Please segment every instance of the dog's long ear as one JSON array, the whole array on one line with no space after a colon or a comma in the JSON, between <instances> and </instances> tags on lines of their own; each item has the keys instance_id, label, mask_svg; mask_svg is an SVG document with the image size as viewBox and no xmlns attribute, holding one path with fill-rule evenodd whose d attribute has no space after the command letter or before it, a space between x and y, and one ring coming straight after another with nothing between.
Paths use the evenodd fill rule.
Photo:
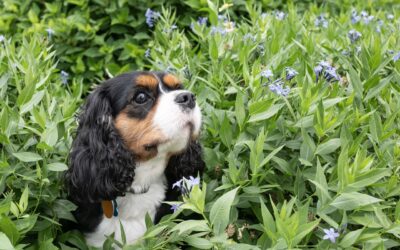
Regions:
<instances>
[{"instance_id":1,"label":"dog's long ear","mask_svg":"<svg viewBox=\"0 0 400 250\"><path fill-rule=\"evenodd\" d=\"M184 177L188 178L190 176L196 177L197 175L201 176L203 172L205 167L205 163L202 158L202 149L200 143L196 141L192 141L184 152L180 154L171 157L168 163L166 171L166 176L170 185L175 182L181 179Z\"/></svg>"},{"instance_id":2,"label":"dog's long ear","mask_svg":"<svg viewBox=\"0 0 400 250\"><path fill-rule=\"evenodd\" d=\"M73 142L72 148L69 159L69 168L65 176L65 182L70 196L74 201L94 202L98 202L102 200L110 200L114 199L118 196L123 196L127 188L133 182L135 164L131 153L126 150L122 141L114 126L112 108L110 102L110 98L107 94L107 85L103 84L90 94L79 116L79 124L75 140Z\"/></svg>"}]
</instances>

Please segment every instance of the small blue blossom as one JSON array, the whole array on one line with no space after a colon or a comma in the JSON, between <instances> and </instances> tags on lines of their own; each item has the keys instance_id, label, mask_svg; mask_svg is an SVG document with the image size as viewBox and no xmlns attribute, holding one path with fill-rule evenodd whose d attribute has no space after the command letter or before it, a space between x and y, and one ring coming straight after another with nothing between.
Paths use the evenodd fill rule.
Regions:
<instances>
[{"instance_id":1,"label":"small blue blossom","mask_svg":"<svg viewBox=\"0 0 400 250\"><path fill-rule=\"evenodd\" d=\"M333 80L340 81L340 78L336 71L337 70L333 67L327 67L325 70L324 75L325 79L329 82Z\"/></svg>"},{"instance_id":2,"label":"small blue blossom","mask_svg":"<svg viewBox=\"0 0 400 250\"><path fill-rule=\"evenodd\" d=\"M246 33L243 37L243 41L252 40L254 43L256 41L256 37L249 33Z\"/></svg>"},{"instance_id":3,"label":"small blue blossom","mask_svg":"<svg viewBox=\"0 0 400 250\"><path fill-rule=\"evenodd\" d=\"M314 23L316 27L320 27L320 26L324 28L327 28L328 26L328 21L326 20L324 15L322 14L318 16L317 17L314 22Z\"/></svg>"},{"instance_id":4,"label":"small blue blossom","mask_svg":"<svg viewBox=\"0 0 400 250\"><path fill-rule=\"evenodd\" d=\"M228 19L223 15L218 15L218 21L225 21Z\"/></svg>"},{"instance_id":5,"label":"small blue blossom","mask_svg":"<svg viewBox=\"0 0 400 250\"><path fill-rule=\"evenodd\" d=\"M387 14L386 18L389 20L393 20L394 19L394 15L392 14Z\"/></svg>"},{"instance_id":6,"label":"small blue blossom","mask_svg":"<svg viewBox=\"0 0 400 250\"><path fill-rule=\"evenodd\" d=\"M394 54L394 51L392 50L388 50L387 53L392 54Z\"/></svg>"},{"instance_id":7,"label":"small blue blossom","mask_svg":"<svg viewBox=\"0 0 400 250\"><path fill-rule=\"evenodd\" d=\"M262 13L261 16L262 19L264 19L269 15L266 13Z\"/></svg>"},{"instance_id":8,"label":"small blue blossom","mask_svg":"<svg viewBox=\"0 0 400 250\"><path fill-rule=\"evenodd\" d=\"M352 24L354 24L358 23L361 19L361 18L362 17L358 16L357 11L353 10L352 12L351 19Z\"/></svg>"},{"instance_id":9,"label":"small blue blossom","mask_svg":"<svg viewBox=\"0 0 400 250\"><path fill-rule=\"evenodd\" d=\"M178 211L180 209L181 205L182 204L174 204L172 205L171 206L171 211L172 209L174 213Z\"/></svg>"},{"instance_id":10,"label":"small blue blossom","mask_svg":"<svg viewBox=\"0 0 400 250\"><path fill-rule=\"evenodd\" d=\"M199 17L197 22L200 26L205 25L207 25L208 19L207 17Z\"/></svg>"},{"instance_id":11,"label":"small blue blossom","mask_svg":"<svg viewBox=\"0 0 400 250\"><path fill-rule=\"evenodd\" d=\"M179 180L177 182L173 183L172 188L172 189L176 187L181 188L182 186L183 179Z\"/></svg>"},{"instance_id":12,"label":"small blue blossom","mask_svg":"<svg viewBox=\"0 0 400 250\"><path fill-rule=\"evenodd\" d=\"M0 35L0 42L3 42L5 40L5 36L4 35Z\"/></svg>"},{"instance_id":13,"label":"small blue blossom","mask_svg":"<svg viewBox=\"0 0 400 250\"><path fill-rule=\"evenodd\" d=\"M222 35L225 35L227 33L225 29L221 27L212 26L211 29L211 35L213 35L218 33Z\"/></svg>"},{"instance_id":14,"label":"small blue blossom","mask_svg":"<svg viewBox=\"0 0 400 250\"><path fill-rule=\"evenodd\" d=\"M292 68L288 67L285 68L286 74L286 80L289 81L292 79L297 75L298 75L298 72Z\"/></svg>"},{"instance_id":15,"label":"small blue blossom","mask_svg":"<svg viewBox=\"0 0 400 250\"><path fill-rule=\"evenodd\" d=\"M286 15L287 14L281 11L277 11L275 14L275 17L276 19L281 21L281 20L285 19Z\"/></svg>"},{"instance_id":16,"label":"small blue blossom","mask_svg":"<svg viewBox=\"0 0 400 250\"><path fill-rule=\"evenodd\" d=\"M150 53L151 51L149 47L145 52L145 57L148 58L150 57Z\"/></svg>"},{"instance_id":17,"label":"small blue blossom","mask_svg":"<svg viewBox=\"0 0 400 250\"><path fill-rule=\"evenodd\" d=\"M395 62L399 60L400 60L400 52L397 53L397 54L393 56L393 61Z\"/></svg>"},{"instance_id":18,"label":"small blue blossom","mask_svg":"<svg viewBox=\"0 0 400 250\"><path fill-rule=\"evenodd\" d=\"M355 30L351 30L348 32L348 36L352 43L353 43L360 39L362 35L361 33Z\"/></svg>"},{"instance_id":19,"label":"small blue blossom","mask_svg":"<svg viewBox=\"0 0 400 250\"><path fill-rule=\"evenodd\" d=\"M319 77L321 74L323 70L323 67L320 65L316 65L318 66L314 67L314 72L316 76L316 81L318 82Z\"/></svg>"},{"instance_id":20,"label":"small blue blossom","mask_svg":"<svg viewBox=\"0 0 400 250\"><path fill-rule=\"evenodd\" d=\"M197 185L201 184L200 183L200 178L198 177L194 178L193 176L190 176L188 181L187 182L188 187L189 189L194 186Z\"/></svg>"},{"instance_id":21,"label":"small blue blossom","mask_svg":"<svg viewBox=\"0 0 400 250\"><path fill-rule=\"evenodd\" d=\"M67 85L68 83L69 74L67 72L63 71L61 71L60 74L61 80L64 85Z\"/></svg>"},{"instance_id":22,"label":"small blue blossom","mask_svg":"<svg viewBox=\"0 0 400 250\"><path fill-rule=\"evenodd\" d=\"M363 17L364 24L369 24L374 18L374 16L368 16L364 18Z\"/></svg>"},{"instance_id":23,"label":"small blue blossom","mask_svg":"<svg viewBox=\"0 0 400 250\"><path fill-rule=\"evenodd\" d=\"M337 74L336 69L327 62L326 61L322 61L315 67L314 68L314 72L316 76L316 82L318 82L319 76L323 74L324 78L329 82L336 80L336 81L340 81L340 76Z\"/></svg>"},{"instance_id":24,"label":"small blue blossom","mask_svg":"<svg viewBox=\"0 0 400 250\"><path fill-rule=\"evenodd\" d=\"M273 74L271 70L269 69L267 69L263 71L260 73L261 76L266 78L269 79L274 76L273 75Z\"/></svg>"},{"instance_id":25,"label":"small blue blossom","mask_svg":"<svg viewBox=\"0 0 400 250\"><path fill-rule=\"evenodd\" d=\"M328 239L333 243L337 242L336 241L336 237L337 238L339 237L339 233L337 232L332 228L328 229L330 230L326 229L323 229L323 230L325 234L323 238L324 240Z\"/></svg>"},{"instance_id":26,"label":"small blue blossom","mask_svg":"<svg viewBox=\"0 0 400 250\"><path fill-rule=\"evenodd\" d=\"M265 54L265 49L264 45L260 44L257 46L257 50L260 55L260 56L264 56Z\"/></svg>"},{"instance_id":27,"label":"small blue blossom","mask_svg":"<svg viewBox=\"0 0 400 250\"><path fill-rule=\"evenodd\" d=\"M46 31L48 35L49 39L50 38L54 35L55 31L53 29L49 28L47 28Z\"/></svg>"},{"instance_id":28,"label":"small blue blossom","mask_svg":"<svg viewBox=\"0 0 400 250\"><path fill-rule=\"evenodd\" d=\"M285 97L289 94L290 90L290 88L289 87L283 88L283 83L282 79L278 79L269 85L269 89L273 92L278 95L285 96Z\"/></svg>"},{"instance_id":29,"label":"small blue blossom","mask_svg":"<svg viewBox=\"0 0 400 250\"><path fill-rule=\"evenodd\" d=\"M154 24L157 19L161 16L159 12L153 11L149 8L146 11L145 15L146 19L146 22L149 27L154 27Z\"/></svg>"},{"instance_id":30,"label":"small blue blossom","mask_svg":"<svg viewBox=\"0 0 400 250\"><path fill-rule=\"evenodd\" d=\"M381 27L382 27L384 23L383 20L379 19L377 22L377 26L375 30L377 31L375 32L381 33Z\"/></svg>"}]
</instances>

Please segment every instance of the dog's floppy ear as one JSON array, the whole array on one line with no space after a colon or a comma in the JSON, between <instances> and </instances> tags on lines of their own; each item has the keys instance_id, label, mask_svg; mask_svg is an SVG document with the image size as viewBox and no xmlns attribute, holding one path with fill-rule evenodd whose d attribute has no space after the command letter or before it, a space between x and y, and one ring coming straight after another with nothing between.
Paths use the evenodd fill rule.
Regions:
<instances>
[{"instance_id":1,"label":"dog's floppy ear","mask_svg":"<svg viewBox=\"0 0 400 250\"><path fill-rule=\"evenodd\" d=\"M122 141L114 126L112 109L107 89L107 85L103 84L90 94L85 105L83 107L79 116L79 124L76 136L73 142L69 160L69 168L65 176L65 182L70 196L74 201L94 202L98 202L102 200L110 200L114 199L118 196L123 196L127 188L133 182L135 164L131 153L126 150Z\"/></svg>"},{"instance_id":2,"label":"dog's floppy ear","mask_svg":"<svg viewBox=\"0 0 400 250\"><path fill-rule=\"evenodd\" d=\"M186 177L187 179L191 176L195 177L199 174L201 176L203 172L205 167L205 163L202 158L202 147L198 141L192 141L186 149L185 151L177 155L172 156L169 161L167 167L166 174L168 181L169 185L170 185L183 178L181 177Z\"/></svg>"}]
</instances>

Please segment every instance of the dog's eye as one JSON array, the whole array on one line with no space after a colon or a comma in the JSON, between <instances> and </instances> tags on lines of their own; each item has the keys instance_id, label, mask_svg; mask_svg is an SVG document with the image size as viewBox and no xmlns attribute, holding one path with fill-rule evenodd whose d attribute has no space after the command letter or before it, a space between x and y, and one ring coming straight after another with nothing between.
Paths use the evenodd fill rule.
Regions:
<instances>
[{"instance_id":1,"label":"dog's eye","mask_svg":"<svg viewBox=\"0 0 400 250\"><path fill-rule=\"evenodd\" d=\"M141 92L139 93L135 96L134 101L138 104L142 104L148 101L148 97L145 93Z\"/></svg>"}]
</instances>

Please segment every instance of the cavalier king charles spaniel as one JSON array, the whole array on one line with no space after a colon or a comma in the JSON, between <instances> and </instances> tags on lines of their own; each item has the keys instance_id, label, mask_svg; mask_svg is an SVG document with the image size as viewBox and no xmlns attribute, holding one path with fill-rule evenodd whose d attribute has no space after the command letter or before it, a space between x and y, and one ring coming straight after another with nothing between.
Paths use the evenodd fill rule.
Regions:
<instances>
[{"instance_id":1,"label":"cavalier king charles spaniel","mask_svg":"<svg viewBox=\"0 0 400 250\"><path fill-rule=\"evenodd\" d=\"M185 177L201 175L205 165L201 155L201 147L197 140L199 135L201 123L201 112L194 95L183 88L182 83L173 75L161 72L134 72L120 75L105 82L94 90L88 97L79 116L79 124L76 136L73 142L69 160L69 168L65 176L66 185L70 200L78 206L74 213L79 229L85 233L87 243L92 246L101 247L107 236L114 233L117 240L121 240L120 222L122 223L128 244L133 243L146 232L145 217L147 212L155 223L164 215L171 212L170 206L162 201L177 201L180 194L178 190L172 189L172 184Z\"/></svg>"}]
</instances>

